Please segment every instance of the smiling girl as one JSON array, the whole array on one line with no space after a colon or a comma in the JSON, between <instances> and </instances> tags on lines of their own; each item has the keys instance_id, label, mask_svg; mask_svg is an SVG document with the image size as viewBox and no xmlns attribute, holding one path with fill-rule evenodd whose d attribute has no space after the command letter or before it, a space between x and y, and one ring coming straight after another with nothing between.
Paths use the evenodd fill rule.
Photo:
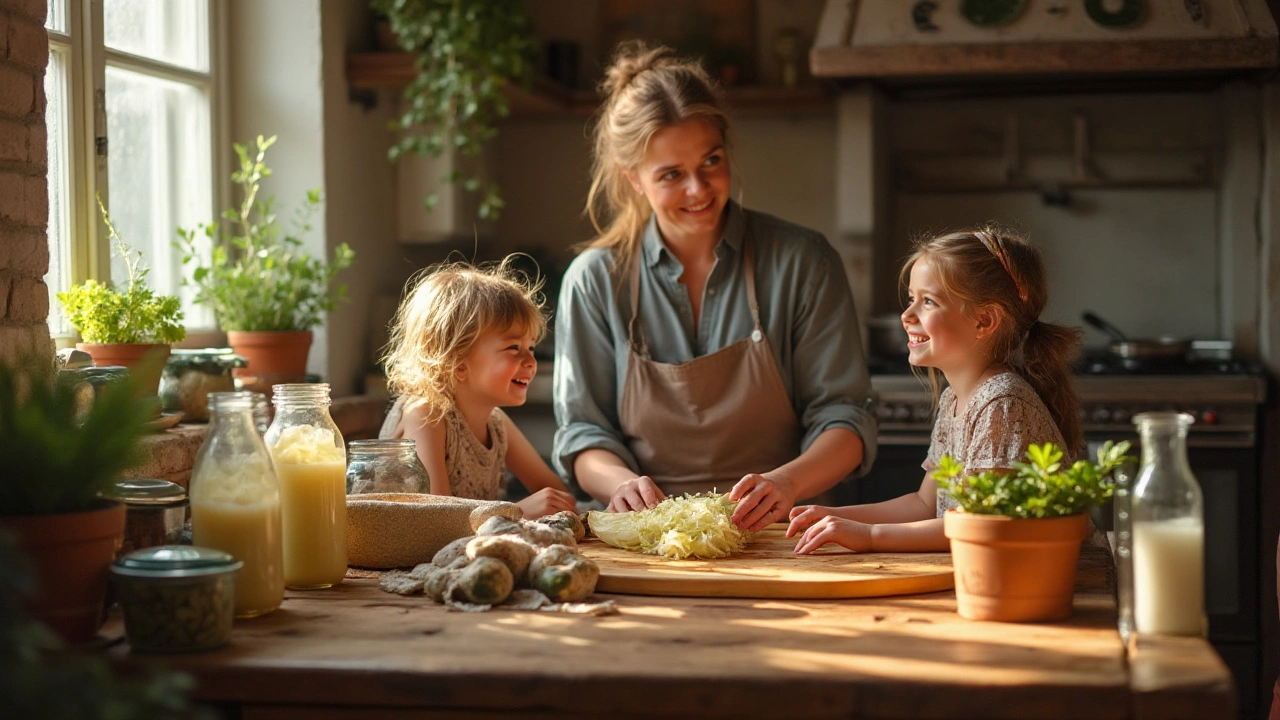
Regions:
<instances>
[{"instance_id":1,"label":"smiling girl","mask_svg":"<svg viewBox=\"0 0 1280 720\"><path fill-rule=\"evenodd\" d=\"M536 286L531 286L510 269L510 257L499 265L479 268L459 263L433 267L412 287L396 314L386 364L389 388L398 398L382 427L381 438L412 438L429 476L432 494L491 500L497 498L508 468L532 494L518 503L528 519L576 508L573 496L500 407L523 405L538 365L532 350L547 328Z\"/></svg>"},{"instance_id":2,"label":"smiling girl","mask_svg":"<svg viewBox=\"0 0 1280 720\"><path fill-rule=\"evenodd\" d=\"M787 537L803 531L795 551L808 554L829 542L860 552L947 550L941 515L956 504L949 496L937 492L937 483L929 476L944 454L964 464L967 474L1009 467L1022 460L1029 445L1050 442L1065 449L1067 457L1077 454L1083 441L1070 369L1081 339L1079 330L1038 320L1047 300L1047 285L1041 253L1026 241L994 228L946 234L920 244L905 264L900 279L908 294L902 321L908 336L909 361L915 367L928 368L938 412L929 450L923 465L925 475L918 492L880 503L842 507L803 506L793 509ZM939 394L939 372L949 386Z\"/></svg>"}]
</instances>

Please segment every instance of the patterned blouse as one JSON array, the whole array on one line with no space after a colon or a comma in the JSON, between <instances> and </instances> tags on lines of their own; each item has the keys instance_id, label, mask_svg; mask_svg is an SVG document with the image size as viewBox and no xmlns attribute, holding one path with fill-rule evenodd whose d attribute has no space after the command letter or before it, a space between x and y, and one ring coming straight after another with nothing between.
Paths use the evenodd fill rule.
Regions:
<instances>
[{"instance_id":1,"label":"patterned blouse","mask_svg":"<svg viewBox=\"0 0 1280 720\"><path fill-rule=\"evenodd\" d=\"M505 414L498 408L494 409L488 420L488 432L492 444L488 448L469 428L460 412L454 406L445 416L445 459L451 493L456 497L484 500L497 500L504 487L507 444ZM405 434L402 424L404 407L404 397L396 399L388 414L378 436L385 439L403 438Z\"/></svg>"},{"instance_id":2,"label":"patterned blouse","mask_svg":"<svg viewBox=\"0 0 1280 720\"><path fill-rule=\"evenodd\" d=\"M958 412L955 394L949 386L943 391L927 457L922 466L927 471L935 470L942 455L948 455L964 465L967 473L991 469L1011 468L1014 461L1023 461L1029 445L1050 442L1065 448L1065 442L1048 409L1026 380L1015 372L1003 372L992 377L979 386L962 411ZM936 502L937 516L958 505L948 493L938 492Z\"/></svg>"}]
</instances>

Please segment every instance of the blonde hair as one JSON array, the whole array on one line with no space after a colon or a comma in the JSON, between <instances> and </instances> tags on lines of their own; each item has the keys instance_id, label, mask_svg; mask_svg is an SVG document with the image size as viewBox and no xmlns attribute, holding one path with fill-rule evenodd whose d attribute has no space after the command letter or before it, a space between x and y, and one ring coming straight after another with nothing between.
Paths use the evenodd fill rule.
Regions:
<instances>
[{"instance_id":1,"label":"blonde hair","mask_svg":"<svg viewBox=\"0 0 1280 720\"><path fill-rule=\"evenodd\" d=\"M585 210L599 236L588 247L615 249L614 266L620 277L624 275L652 211L646 199L632 188L621 172L642 162L651 138L660 130L696 118L704 119L719 129L727 152L729 145L729 122L718 87L698 61L677 58L674 50L665 46L650 47L641 41L627 41L619 45L599 89L604 101L594 124L592 179Z\"/></svg>"},{"instance_id":2,"label":"blonde hair","mask_svg":"<svg viewBox=\"0 0 1280 720\"><path fill-rule=\"evenodd\" d=\"M946 293L959 300L967 310L994 308L1002 317L988 344L992 361L1006 365L1025 378L1046 405L1068 446L1065 450L1069 456L1078 456L1084 439L1078 414L1079 404L1072 381L1071 365L1078 355L1083 333L1077 328L1043 322L1038 319L1048 301L1047 278L1041 254L1032 244L1001 227L987 226L977 229L946 234L918 242L901 270L899 281L903 290L908 286L911 269L919 260L928 259L935 278ZM928 373L937 401L941 383L932 367Z\"/></svg>"},{"instance_id":3,"label":"blonde hair","mask_svg":"<svg viewBox=\"0 0 1280 720\"><path fill-rule=\"evenodd\" d=\"M535 341L540 340L546 331L547 321L543 313L542 279L532 280L513 266L513 255L500 262L477 266L462 262L444 263L429 268L410 281L408 292L399 307L392 325L387 351L383 358L389 389L393 395L410 397L412 402L426 404L426 422L438 422L453 405L457 368L481 336L514 328L532 335Z\"/></svg>"}]
</instances>

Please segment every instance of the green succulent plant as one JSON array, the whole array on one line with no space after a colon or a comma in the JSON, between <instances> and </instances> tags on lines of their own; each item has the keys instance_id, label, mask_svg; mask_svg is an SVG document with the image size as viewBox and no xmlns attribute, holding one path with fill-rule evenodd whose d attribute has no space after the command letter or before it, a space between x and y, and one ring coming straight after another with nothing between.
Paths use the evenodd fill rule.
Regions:
<instances>
[{"instance_id":1,"label":"green succulent plant","mask_svg":"<svg viewBox=\"0 0 1280 720\"><path fill-rule=\"evenodd\" d=\"M949 456L943 456L932 474L942 492L949 492L965 513L999 515L1020 518L1052 518L1078 514L1103 503L1115 492L1114 471L1134 458L1126 454L1131 445L1126 441L1115 444L1108 440L1098 450L1096 463L1081 459L1067 466L1062 463L1063 451L1053 444L1031 445L1026 454L1027 462L1016 462L1012 470L992 470L965 476L963 465Z\"/></svg>"},{"instance_id":2,"label":"green succulent plant","mask_svg":"<svg viewBox=\"0 0 1280 720\"><path fill-rule=\"evenodd\" d=\"M136 396L130 379L109 383L84 412L78 401L79 389L70 382L57 378L50 358L30 356L11 362L0 362L0 459L0 515L26 515L73 512L93 509L113 493L114 485L123 471L137 463L140 439L151 416L151 405Z\"/></svg>"},{"instance_id":3,"label":"green succulent plant","mask_svg":"<svg viewBox=\"0 0 1280 720\"><path fill-rule=\"evenodd\" d=\"M321 324L324 315L346 300L346 286L329 287L338 272L351 266L355 254L345 242L336 247L331 261L309 255L301 238L312 229L311 219L321 207L320 190L310 190L296 215L291 233L283 233L274 208L274 197L259 199L261 181L272 174L265 162L266 151L278 138L258 136L254 153L238 142L234 145L241 167L232 174L232 181L241 187L243 198L239 208L229 208L222 213L223 224L198 225L195 229L178 229L177 246L182 253L182 264L195 264L189 283L197 288L195 301L212 309L222 330L239 331L307 331ZM211 253L206 253L196 241L201 234L212 242Z\"/></svg>"},{"instance_id":4,"label":"green succulent plant","mask_svg":"<svg viewBox=\"0 0 1280 720\"><path fill-rule=\"evenodd\" d=\"M78 330L84 343L107 344L154 343L168 344L180 341L186 337L180 300L175 296L157 294L145 284L149 270L141 261L142 255L122 240L101 201L98 197L99 208L109 233L113 251L125 260L129 282L122 293L108 285L91 279L57 295L70 324Z\"/></svg>"}]
</instances>

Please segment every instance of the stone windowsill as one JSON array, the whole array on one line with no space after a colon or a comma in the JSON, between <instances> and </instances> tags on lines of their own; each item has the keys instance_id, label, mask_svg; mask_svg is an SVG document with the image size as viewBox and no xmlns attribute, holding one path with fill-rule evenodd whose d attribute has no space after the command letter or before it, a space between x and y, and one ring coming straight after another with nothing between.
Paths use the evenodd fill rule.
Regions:
<instances>
[{"instance_id":1,"label":"stone windowsill","mask_svg":"<svg viewBox=\"0 0 1280 720\"><path fill-rule=\"evenodd\" d=\"M174 428L145 437L142 442L143 462L124 473L123 477L130 478L146 477L168 480L184 487L188 486L195 457L204 439L208 425L203 423L183 423ZM359 395L335 399L329 411L346 441L376 437L387 406L387 397L380 395Z\"/></svg>"}]
</instances>

